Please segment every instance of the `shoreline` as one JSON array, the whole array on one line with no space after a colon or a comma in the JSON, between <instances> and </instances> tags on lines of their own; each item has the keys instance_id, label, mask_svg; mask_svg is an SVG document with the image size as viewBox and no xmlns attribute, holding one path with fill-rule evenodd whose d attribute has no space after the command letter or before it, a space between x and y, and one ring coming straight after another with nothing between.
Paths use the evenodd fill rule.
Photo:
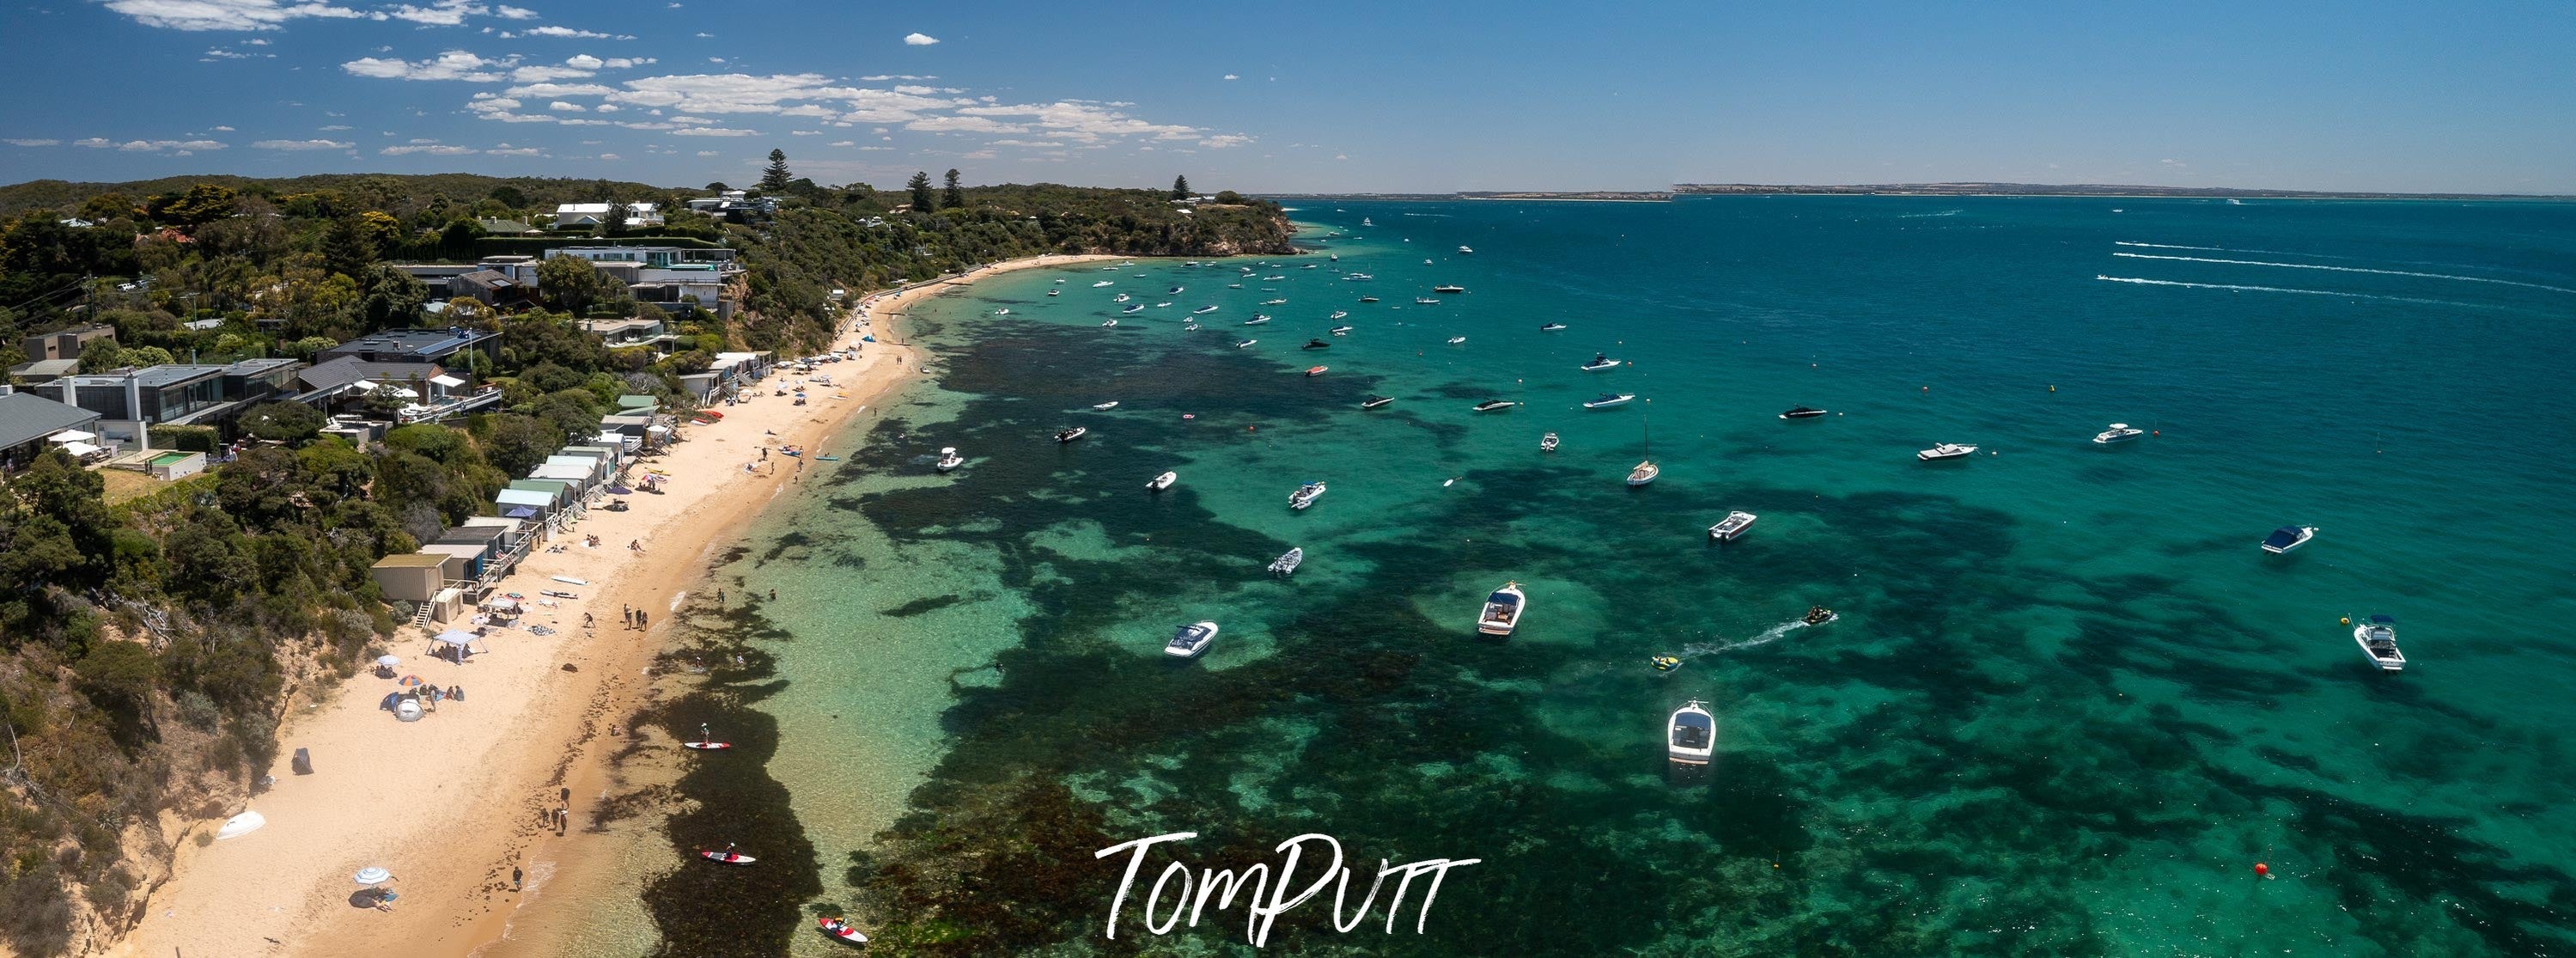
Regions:
<instances>
[{"instance_id":1,"label":"shoreline","mask_svg":"<svg viewBox=\"0 0 2576 958\"><path fill-rule=\"evenodd\" d=\"M505 936L522 900L509 875L541 858L564 858L568 867L547 899L576 902L607 883L584 880L594 832L576 827L559 839L539 823L567 788L577 823L594 811L614 753L651 736L603 734L658 696L651 662L666 646L668 618L709 573L711 565L799 476L786 457L770 457L771 472L747 473L759 447L797 443L813 449L902 386L921 367L911 348L889 338L862 349L860 359L819 369L839 382L816 409L770 395L727 409L724 421L696 427L649 465L678 479L669 495L631 495L628 513L596 512L554 541L565 553L534 552L504 589L531 593L557 575L587 580L577 594L522 621L556 630L543 638L519 629L495 632L494 649L462 666L418 656L420 641L408 628L384 643L427 681L466 688L469 697L421 723L397 724L377 713L376 702L391 684L364 671L311 700L291 697L272 773L277 785L248 803L269 818L268 827L230 842L194 848L189 839L221 824L200 820L181 832L168 880L148 893L141 922L101 953L155 956L186 948L235 955L386 953L460 955L508 952ZM919 300L1002 273L1124 256L1049 255L998 263L868 296L852 310L830 348L854 345ZM352 905L350 872L370 864L391 869L400 898L390 914ZM610 603L647 610L653 629L621 629L604 609ZM309 746L318 775L292 775L287 757ZM641 541L642 553L616 549L615 537ZM582 533L601 536L597 550L579 544ZM779 370L763 386L794 376Z\"/></svg>"}]
</instances>

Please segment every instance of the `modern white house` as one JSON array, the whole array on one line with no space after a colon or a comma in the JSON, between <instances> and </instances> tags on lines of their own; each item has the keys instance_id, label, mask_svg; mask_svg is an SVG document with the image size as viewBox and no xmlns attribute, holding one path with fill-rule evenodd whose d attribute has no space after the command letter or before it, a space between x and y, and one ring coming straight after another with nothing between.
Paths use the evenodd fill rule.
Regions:
<instances>
[{"instance_id":1,"label":"modern white house","mask_svg":"<svg viewBox=\"0 0 2576 958\"><path fill-rule=\"evenodd\" d=\"M559 204L555 217L555 228L559 230L597 226L605 222L614 204L606 202ZM623 226L632 227L656 227L664 225L665 219L657 204L647 202L627 203Z\"/></svg>"}]
</instances>

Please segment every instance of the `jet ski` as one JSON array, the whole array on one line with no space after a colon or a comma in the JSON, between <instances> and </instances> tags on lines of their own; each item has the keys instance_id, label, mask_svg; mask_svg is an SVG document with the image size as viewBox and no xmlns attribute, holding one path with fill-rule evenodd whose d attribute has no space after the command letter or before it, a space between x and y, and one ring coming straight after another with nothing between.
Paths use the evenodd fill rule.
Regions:
<instances>
[{"instance_id":1,"label":"jet ski","mask_svg":"<svg viewBox=\"0 0 2576 958\"><path fill-rule=\"evenodd\" d=\"M1824 624L1835 620L1839 617L1833 610L1820 606L1812 606L1801 620L1805 624L1811 626Z\"/></svg>"},{"instance_id":2,"label":"jet ski","mask_svg":"<svg viewBox=\"0 0 2576 958\"><path fill-rule=\"evenodd\" d=\"M1682 666L1683 662L1680 658L1668 655L1658 655L1649 658L1650 665L1660 672L1672 672Z\"/></svg>"}]
</instances>

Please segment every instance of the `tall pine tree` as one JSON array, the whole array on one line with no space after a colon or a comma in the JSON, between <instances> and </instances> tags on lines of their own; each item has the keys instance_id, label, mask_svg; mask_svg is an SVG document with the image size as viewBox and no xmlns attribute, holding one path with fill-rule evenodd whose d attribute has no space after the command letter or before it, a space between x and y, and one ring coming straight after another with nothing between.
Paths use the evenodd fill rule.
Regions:
<instances>
[{"instance_id":1,"label":"tall pine tree","mask_svg":"<svg viewBox=\"0 0 2576 958\"><path fill-rule=\"evenodd\" d=\"M913 211L928 214L934 209L934 199L929 178L926 171L919 171L909 180L907 187L910 193L910 206Z\"/></svg>"},{"instance_id":2,"label":"tall pine tree","mask_svg":"<svg viewBox=\"0 0 2576 958\"><path fill-rule=\"evenodd\" d=\"M759 183L759 187L764 191L773 192L786 190L792 178L783 149L773 149L768 157L770 161Z\"/></svg>"},{"instance_id":3,"label":"tall pine tree","mask_svg":"<svg viewBox=\"0 0 2576 958\"><path fill-rule=\"evenodd\" d=\"M1186 199L1192 195L1185 176L1176 176L1171 192L1170 198L1175 200Z\"/></svg>"},{"instance_id":4,"label":"tall pine tree","mask_svg":"<svg viewBox=\"0 0 2576 958\"><path fill-rule=\"evenodd\" d=\"M960 182L960 172L952 167L945 175L942 203L943 208L954 209L964 206L964 198Z\"/></svg>"}]
</instances>

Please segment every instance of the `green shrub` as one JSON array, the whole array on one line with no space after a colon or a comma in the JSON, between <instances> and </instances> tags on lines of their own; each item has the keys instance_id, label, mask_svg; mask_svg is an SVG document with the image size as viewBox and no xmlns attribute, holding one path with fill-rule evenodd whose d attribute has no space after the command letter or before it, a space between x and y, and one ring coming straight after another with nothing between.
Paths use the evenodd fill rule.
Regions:
<instances>
[{"instance_id":1,"label":"green shrub","mask_svg":"<svg viewBox=\"0 0 2576 958\"><path fill-rule=\"evenodd\" d=\"M155 425L149 428L152 447L156 449L174 449L182 451L213 453L219 448L217 431L211 426Z\"/></svg>"}]
</instances>

